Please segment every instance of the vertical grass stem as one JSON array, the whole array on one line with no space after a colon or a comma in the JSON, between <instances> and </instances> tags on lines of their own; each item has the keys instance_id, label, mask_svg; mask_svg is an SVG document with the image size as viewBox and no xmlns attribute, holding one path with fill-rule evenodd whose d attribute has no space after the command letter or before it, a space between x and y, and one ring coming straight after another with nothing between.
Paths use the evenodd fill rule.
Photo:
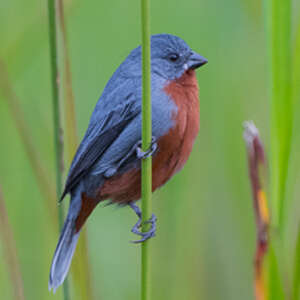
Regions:
<instances>
[{"instance_id":1,"label":"vertical grass stem","mask_svg":"<svg viewBox=\"0 0 300 300\"><path fill-rule=\"evenodd\" d=\"M271 58L270 65L271 72L270 77L271 89L270 87L271 101L271 144L272 148L271 157L271 193L272 209L273 215L272 222L282 233L283 229L286 203L285 198L286 185L291 146L292 124L293 122L292 111L291 66L291 0L279 1L281 0L268 0L267 10L269 42L269 53Z\"/></svg>"},{"instance_id":2,"label":"vertical grass stem","mask_svg":"<svg viewBox=\"0 0 300 300\"><path fill-rule=\"evenodd\" d=\"M55 0L48 0L48 7L49 29L50 58L51 70L52 95L53 107L53 113L54 135L55 151L56 173L56 183L57 199L59 199L62 192L62 182L63 160L63 152L62 133L60 116L59 93L59 82L57 49L56 20L56 11ZM64 300L69 300L69 295L68 282L66 279L63 285ZM62 207L60 207L59 212L59 222L61 229L63 225L63 214Z\"/></svg>"},{"instance_id":3,"label":"vertical grass stem","mask_svg":"<svg viewBox=\"0 0 300 300\"><path fill-rule=\"evenodd\" d=\"M286 211L287 201L286 192L290 158L292 134L293 116L292 90L291 81L291 0L266 0L266 14L267 26L268 52L270 59L270 87L271 121L271 149L270 170L271 180L270 184L271 190L271 210L272 214L271 225L279 234L272 234L272 245L270 246L269 265L269 289L268 298L273 300L282 299L283 284L284 278L282 270L283 266L281 260L282 251L277 251L276 245L282 245L284 229L286 222Z\"/></svg>"},{"instance_id":4,"label":"vertical grass stem","mask_svg":"<svg viewBox=\"0 0 300 300\"><path fill-rule=\"evenodd\" d=\"M70 59L67 37L67 33L64 10L64 5L63 0L57 0L57 8L59 29L63 60L63 80L62 80L64 92L64 100L65 132L67 156L67 163L70 165L78 146L78 140L76 126L77 126L76 121L75 106L74 95L72 85L71 60ZM91 300L94 299L94 295L91 280L90 262L89 260L87 232L86 228L82 228L81 235L73 260L71 271L73 276L72 278L74 283L78 299L87 299Z\"/></svg>"},{"instance_id":5,"label":"vertical grass stem","mask_svg":"<svg viewBox=\"0 0 300 300\"><path fill-rule=\"evenodd\" d=\"M150 35L150 0L141 0L142 33L142 94L142 146L144 152L151 146L152 132L151 100L151 64ZM142 160L142 220L145 221L151 217L152 211L151 201L152 189L152 157ZM142 253L141 270L141 300L151 300L151 240L143 241L141 248ZM149 229L149 224L144 224L142 228L143 232Z\"/></svg>"}]
</instances>

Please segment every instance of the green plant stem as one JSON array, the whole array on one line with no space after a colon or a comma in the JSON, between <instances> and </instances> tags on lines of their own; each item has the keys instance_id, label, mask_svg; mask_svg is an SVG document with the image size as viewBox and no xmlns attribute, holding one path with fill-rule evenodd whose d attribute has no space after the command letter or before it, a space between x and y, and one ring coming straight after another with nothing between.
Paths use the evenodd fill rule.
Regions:
<instances>
[{"instance_id":1,"label":"green plant stem","mask_svg":"<svg viewBox=\"0 0 300 300\"><path fill-rule=\"evenodd\" d=\"M273 225L279 229L281 234L283 230L286 201L285 198L286 185L291 146L292 125L293 121L292 106L291 73L291 0L279 1L281 0L268 0L267 12L269 20L269 51L271 59L271 144L272 148L271 155L271 196L273 217L272 218Z\"/></svg>"},{"instance_id":2,"label":"green plant stem","mask_svg":"<svg viewBox=\"0 0 300 300\"><path fill-rule=\"evenodd\" d=\"M296 111L297 115L299 113L300 85L300 21L298 21L297 28L296 27L295 41L293 49L293 57L292 61L293 69L292 83L293 87L293 104L298 110ZM298 115L294 118L298 121L299 117L297 120Z\"/></svg>"},{"instance_id":3,"label":"green plant stem","mask_svg":"<svg viewBox=\"0 0 300 300\"><path fill-rule=\"evenodd\" d=\"M63 55L64 73L64 81L63 79L65 95L64 100L64 107L66 135L66 139L67 143L66 146L68 155L68 163L71 163L78 145L77 128L75 109L74 96L72 85L72 78L70 58L69 51L65 21L64 14L64 7L63 0L57 0L58 8L59 26L61 34L61 42Z\"/></svg>"},{"instance_id":4,"label":"green plant stem","mask_svg":"<svg viewBox=\"0 0 300 300\"><path fill-rule=\"evenodd\" d=\"M291 0L267 0L266 12L268 41L268 52L270 59L270 79L271 129L271 149L270 166L271 208L272 216L271 223L271 227L276 229L272 231L268 269L269 279L269 289L268 298L274 300L283 299L284 275L284 266L282 263L282 250L275 245L282 245L284 229L286 221L285 215L287 203L286 191L290 157L291 153L291 148L293 117L291 77Z\"/></svg>"},{"instance_id":5,"label":"green plant stem","mask_svg":"<svg viewBox=\"0 0 300 300\"><path fill-rule=\"evenodd\" d=\"M142 89L143 93L142 102L142 146L144 152L151 146L152 132L151 99L151 64L150 35L150 0L141 0L142 31ZM142 161L142 220L145 221L149 219L152 213L152 205L151 201L152 191L152 158L148 157ZM150 248L151 240L143 241L141 248L142 253L141 270L141 300L151 300L151 250ZM145 224L142 227L143 232L149 230L149 224Z\"/></svg>"},{"instance_id":6,"label":"green plant stem","mask_svg":"<svg viewBox=\"0 0 300 300\"><path fill-rule=\"evenodd\" d=\"M281 274L282 272L279 265L280 261L277 252L278 252L277 245L271 241L269 245L268 258L268 290L268 298L266 299L273 300L281 300L285 299L284 291L283 286L283 280Z\"/></svg>"},{"instance_id":7,"label":"green plant stem","mask_svg":"<svg viewBox=\"0 0 300 300\"><path fill-rule=\"evenodd\" d=\"M70 58L68 45L66 28L64 14L64 7L63 0L57 0L57 9L59 21L59 25L61 36L61 40L64 74L63 78L64 96L65 134L67 143L66 144L68 165L70 165L78 146L78 137L76 127L77 127L76 120L74 97L72 86L72 78ZM73 260L71 271L78 299L87 299L92 300L94 295L91 282L91 275L87 243L87 233L86 228L82 228L81 234Z\"/></svg>"},{"instance_id":8,"label":"green plant stem","mask_svg":"<svg viewBox=\"0 0 300 300\"><path fill-rule=\"evenodd\" d=\"M62 192L62 183L63 161L63 152L62 133L60 116L59 93L59 85L58 62L57 52L56 21L56 13L55 0L48 0L48 7L49 29L50 58L51 68L52 97L53 105L53 113L54 135L55 151L56 173L56 183L57 199L59 199ZM63 285L64 300L69 300L69 291L67 278ZM63 225L63 211L61 206L59 209L59 219L60 229Z\"/></svg>"},{"instance_id":9,"label":"green plant stem","mask_svg":"<svg viewBox=\"0 0 300 300\"><path fill-rule=\"evenodd\" d=\"M297 239L296 244L295 254L294 261L293 280L293 284L292 299L294 300L298 300L300 295L300 226L299 226Z\"/></svg>"},{"instance_id":10,"label":"green plant stem","mask_svg":"<svg viewBox=\"0 0 300 300\"><path fill-rule=\"evenodd\" d=\"M300 110L300 105L299 101L300 97L300 22L298 22L297 27L295 38L295 43L293 51L293 102L296 109L294 128L299 128L300 120L299 114ZM296 242L296 246L293 264L293 281L292 300L300 300L300 223L298 219L297 239ZM295 146L296 151L296 155L298 156L299 142L299 137ZM296 208L299 212L299 200L296 196ZM295 129L294 135L298 135ZM297 164L296 167L300 167ZM295 139L298 137L296 136Z\"/></svg>"}]
</instances>

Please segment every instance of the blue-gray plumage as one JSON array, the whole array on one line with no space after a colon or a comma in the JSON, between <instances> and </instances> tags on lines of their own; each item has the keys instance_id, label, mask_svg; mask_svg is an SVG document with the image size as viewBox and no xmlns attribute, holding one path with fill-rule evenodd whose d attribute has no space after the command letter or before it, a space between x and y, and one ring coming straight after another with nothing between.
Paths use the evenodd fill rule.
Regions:
<instances>
[{"instance_id":1,"label":"blue-gray plumage","mask_svg":"<svg viewBox=\"0 0 300 300\"><path fill-rule=\"evenodd\" d=\"M132 51L115 72L108 82L92 114L87 131L77 151L70 168L62 198L67 194L71 194L69 211L52 262L49 281L49 289L56 290L66 277L76 245L80 230L86 219L99 202L108 198L114 203L129 204L139 216L139 211L134 202L140 198L140 165L141 151L138 147L141 136L141 46ZM162 34L151 37L151 74L153 147L151 154L157 149L153 158L153 191L163 184L184 165L191 151L193 143L198 131L199 119L198 88L194 70L207 62L203 57L192 51L184 41L176 36ZM151 220L153 226L149 233L139 233L135 225L134 232L142 236L142 241L154 235L156 218L154 215Z\"/></svg>"}]
</instances>

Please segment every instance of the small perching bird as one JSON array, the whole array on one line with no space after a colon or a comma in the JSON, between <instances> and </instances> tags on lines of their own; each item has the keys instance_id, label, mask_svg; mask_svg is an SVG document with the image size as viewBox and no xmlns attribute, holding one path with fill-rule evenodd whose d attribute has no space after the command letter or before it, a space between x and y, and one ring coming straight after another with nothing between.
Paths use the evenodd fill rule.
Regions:
<instances>
[{"instance_id":1,"label":"small perching bird","mask_svg":"<svg viewBox=\"0 0 300 300\"><path fill-rule=\"evenodd\" d=\"M140 242L154 236L156 218L154 214L149 221L152 225L148 232L140 232L139 227L141 223L141 211L135 203L141 197L141 159L153 154L152 173L153 171L152 186L153 191L165 183L184 166L191 152L194 142L199 130L199 111L198 86L195 74L195 69L207 63L206 59L195 52L180 38L169 34L159 34L151 37L151 83L152 105L152 145L148 152L141 151L141 99L142 95L141 46L134 49L115 72L108 82L92 114L88 128L71 165L62 198L70 192L71 198L69 209L52 262L49 281L49 290L56 290L63 282L68 272L80 231L86 220L98 203L108 199L113 203L130 206L140 218L131 231L141 236Z\"/></svg>"}]
</instances>

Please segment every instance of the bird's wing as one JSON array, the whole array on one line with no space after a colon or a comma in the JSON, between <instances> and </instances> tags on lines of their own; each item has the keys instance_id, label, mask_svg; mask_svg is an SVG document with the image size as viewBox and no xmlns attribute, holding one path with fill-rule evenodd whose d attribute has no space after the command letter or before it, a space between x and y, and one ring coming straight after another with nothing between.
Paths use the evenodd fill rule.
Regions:
<instances>
[{"instance_id":1,"label":"bird's wing","mask_svg":"<svg viewBox=\"0 0 300 300\"><path fill-rule=\"evenodd\" d=\"M61 201L65 196L65 195L71 191L88 172L94 165L112 143L120 134L124 129L141 111L141 106L136 105L136 101L128 101L117 106L112 110L95 123L95 121L90 124L86 134L78 149L71 166L67 179L64 191L61 197Z\"/></svg>"}]
</instances>

